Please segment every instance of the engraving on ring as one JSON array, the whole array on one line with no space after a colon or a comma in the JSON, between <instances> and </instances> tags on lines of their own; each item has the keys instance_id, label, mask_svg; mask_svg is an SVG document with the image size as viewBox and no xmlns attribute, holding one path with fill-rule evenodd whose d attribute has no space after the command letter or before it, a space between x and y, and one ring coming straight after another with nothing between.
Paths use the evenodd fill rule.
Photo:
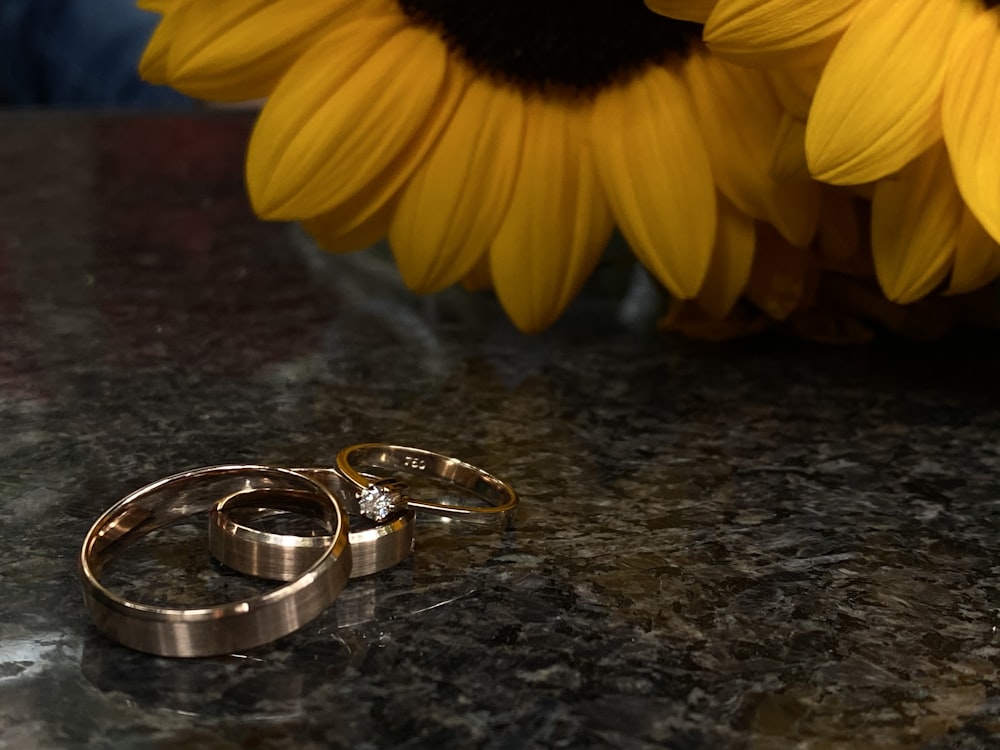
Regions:
<instances>
[{"instance_id":1,"label":"engraving on ring","mask_svg":"<svg viewBox=\"0 0 1000 750\"><path fill-rule=\"evenodd\" d=\"M403 460L404 467L422 471L426 470L426 461L424 458L412 456L406 456Z\"/></svg>"}]
</instances>

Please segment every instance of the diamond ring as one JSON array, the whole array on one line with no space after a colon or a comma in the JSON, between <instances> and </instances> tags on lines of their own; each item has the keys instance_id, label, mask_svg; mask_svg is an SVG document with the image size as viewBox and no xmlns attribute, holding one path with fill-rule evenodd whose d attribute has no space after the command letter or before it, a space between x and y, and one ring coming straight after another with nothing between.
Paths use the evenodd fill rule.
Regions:
<instances>
[{"instance_id":1,"label":"diamond ring","mask_svg":"<svg viewBox=\"0 0 1000 750\"><path fill-rule=\"evenodd\" d=\"M401 507L453 519L496 524L502 527L508 526L518 508L519 498L511 486L484 470L460 460L427 450L397 445L366 443L343 448L336 457L336 469L357 488L363 514L376 519L380 514L390 514ZM430 499L408 496L409 490L398 478L398 474L419 476L482 501L475 505L446 502L440 498ZM370 481L361 471L362 467L381 477L388 471L391 478Z\"/></svg>"}]
</instances>

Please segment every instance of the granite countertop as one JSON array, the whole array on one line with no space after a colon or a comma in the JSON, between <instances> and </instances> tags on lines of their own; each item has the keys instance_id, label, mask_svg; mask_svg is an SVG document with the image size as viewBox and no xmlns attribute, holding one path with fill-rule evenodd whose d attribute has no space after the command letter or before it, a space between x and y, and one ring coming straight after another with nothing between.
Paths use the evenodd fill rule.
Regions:
<instances>
[{"instance_id":1,"label":"granite countertop","mask_svg":"<svg viewBox=\"0 0 1000 750\"><path fill-rule=\"evenodd\" d=\"M822 347L775 336L711 346L655 333L656 295L627 266L610 263L555 327L533 338L516 333L489 295L451 291L423 299L403 291L384 250L334 257L317 252L295 226L257 223L248 210L240 173L249 120L238 114L163 116L25 113L0 115L0 734L0 748L581 748L922 748L1000 747L1000 404L1000 339L973 333L921 346L881 337L864 347ZM80 543L94 518L121 496L164 475L210 464L329 465L340 447L370 440L416 445L463 458L508 479L522 494L522 512L509 532L420 518L414 554L396 568L351 583L336 604L298 632L267 646L224 657L178 660L135 653L104 638L87 619L74 566ZM114 573L122 585L183 599L240 588L240 577L211 562L197 526L166 530Z\"/></svg>"}]
</instances>

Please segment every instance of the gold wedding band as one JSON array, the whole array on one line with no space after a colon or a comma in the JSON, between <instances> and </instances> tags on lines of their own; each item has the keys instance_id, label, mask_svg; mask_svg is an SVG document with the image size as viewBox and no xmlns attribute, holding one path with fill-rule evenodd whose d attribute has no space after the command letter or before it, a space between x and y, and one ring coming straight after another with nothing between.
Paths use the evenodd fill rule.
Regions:
<instances>
[{"instance_id":1,"label":"gold wedding band","mask_svg":"<svg viewBox=\"0 0 1000 750\"><path fill-rule=\"evenodd\" d=\"M405 497L408 508L453 519L485 523L495 523L503 527L511 524L520 499L511 486L484 470L454 458L430 451L405 446L371 443L364 443L341 449L336 458L336 467L358 490L371 496L379 494L380 481L373 482L361 473L360 468L368 468L379 474L384 471L424 475L434 480L455 486L484 500L489 505L464 505L443 503L419 498ZM394 483L392 491L399 492L398 483ZM385 503L396 503L395 499L387 498Z\"/></svg>"},{"instance_id":2,"label":"gold wedding band","mask_svg":"<svg viewBox=\"0 0 1000 750\"><path fill-rule=\"evenodd\" d=\"M201 468L167 477L131 493L100 516L87 533L77 563L86 606L94 623L103 633L132 649L163 656L190 657L215 655L252 648L288 635L320 614L344 588L352 569L347 516L330 489L288 469L260 466L238 465ZM321 507L322 522L332 531L314 562L291 581L268 592L244 600L203 607L164 607L130 601L100 584L102 569L127 545L156 530L194 514L210 511L220 497L232 496L243 491L261 489L301 493Z\"/></svg>"},{"instance_id":3,"label":"gold wedding band","mask_svg":"<svg viewBox=\"0 0 1000 750\"><path fill-rule=\"evenodd\" d=\"M326 535L307 536L266 532L237 521L232 511L243 508L284 510L314 518L323 508L314 493L269 488L241 491L218 500L210 513L209 532L209 549L218 561L239 572L268 579L286 581L294 578L315 562L331 541ZM411 552L415 514L412 510L404 509L370 528L351 530L349 536L352 558L351 579L378 573L401 562ZM331 468L297 468L291 470L308 478L329 491L349 514L360 515L356 489L351 483Z\"/></svg>"}]
</instances>

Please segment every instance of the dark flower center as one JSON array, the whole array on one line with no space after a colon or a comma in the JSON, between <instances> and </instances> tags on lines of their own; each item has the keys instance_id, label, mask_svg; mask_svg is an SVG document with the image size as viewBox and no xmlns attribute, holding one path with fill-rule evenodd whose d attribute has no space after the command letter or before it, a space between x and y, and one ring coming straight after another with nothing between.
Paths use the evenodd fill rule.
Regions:
<instances>
[{"instance_id":1,"label":"dark flower center","mask_svg":"<svg viewBox=\"0 0 1000 750\"><path fill-rule=\"evenodd\" d=\"M988 9L990 9L999 5L1000 5L1000 0L983 0L984 6Z\"/></svg>"},{"instance_id":2,"label":"dark flower center","mask_svg":"<svg viewBox=\"0 0 1000 750\"><path fill-rule=\"evenodd\" d=\"M433 28L456 54L478 71L527 89L550 92L560 91L587 96L611 84L622 82L649 66L686 54L692 42L700 37L701 25L668 19L650 11L641 0L429 0L398 0L401 9L417 23Z\"/></svg>"}]
</instances>

